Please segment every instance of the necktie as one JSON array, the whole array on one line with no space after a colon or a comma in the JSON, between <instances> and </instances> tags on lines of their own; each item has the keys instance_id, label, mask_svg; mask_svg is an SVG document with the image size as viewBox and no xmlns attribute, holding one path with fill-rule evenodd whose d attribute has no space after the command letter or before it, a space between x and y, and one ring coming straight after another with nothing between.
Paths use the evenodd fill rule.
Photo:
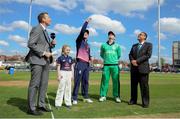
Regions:
<instances>
[{"instance_id":1,"label":"necktie","mask_svg":"<svg viewBox=\"0 0 180 119\"><path fill-rule=\"evenodd\" d=\"M138 46L138 52L141 48L142 46L143 45L139 43Z\"/></svg>"},{"instance_id":2,"label":"necktie","mask_svg":"<svg viewBox=\"0 0 180 119\"><path fill-rule=\"evenodd\" d=\"M142 45L140 42L138 45L137 54L139 54L140 48L141 50Z\"/></svg>"}]
</instances>

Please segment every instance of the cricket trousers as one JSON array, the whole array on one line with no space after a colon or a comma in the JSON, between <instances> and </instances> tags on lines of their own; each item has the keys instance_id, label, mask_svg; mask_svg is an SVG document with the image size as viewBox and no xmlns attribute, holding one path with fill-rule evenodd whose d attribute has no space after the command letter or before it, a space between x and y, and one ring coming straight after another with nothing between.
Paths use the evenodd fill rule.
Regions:
<instances>
[{"instance_id":1,"label":"cricket trousers","mask_svg":"<svg viewBox=\"0 0 180 119\"><path fill-rule=\"evenodd\" d=\"M106 97L107 95L109 84L110 76L112 77L113 91L113 96L116 97L120 97L120 88L119 73L119 67L118 65L114 65L106 66L106 64L103 68L101 83L100 90L100 96L102 97Z\"/></svg>"},{"instance_id":2,"label":"cricket trousers","mask_svg":"<svg viewBox=\"0 0 180 119\"><path fill-rule=\"evenodd\" d=\"M71 83L72 75L72 71L62 71L61 69L60 73L62 77L59 82L58 88L55 101L55 106L62 106L63 101L63 97L64 99L65 105L70 106L72 105L71 100Z\"/></svg>"},{"instance_id":3,"label":"cricket trousers","mask_svg":"<svg viewBox=\"0 0 180 119\"><path fill-rule=\"evenodd\" d=\"M88 83L89 77L89 63L80 61L79 61L75 64L74 79L74 87L72 95L73 96L73 100L77 100L78 94L80 84L81 82L81 92L83 97L87 99L88 97L88 91L89 81Z\"/></svg>"}]
</instances>

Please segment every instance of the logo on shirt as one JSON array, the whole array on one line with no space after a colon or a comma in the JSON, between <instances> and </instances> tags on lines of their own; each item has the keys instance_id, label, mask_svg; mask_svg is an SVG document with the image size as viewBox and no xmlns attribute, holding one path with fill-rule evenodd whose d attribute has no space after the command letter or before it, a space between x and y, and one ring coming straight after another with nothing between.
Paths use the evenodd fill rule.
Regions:
<instances>
[{"instance_id":1,"label":"logo on shirt","mask_svg":"<svg viewBox=\"0 0 180 119\"><path fill-rule=\"evenodd\" d=\"M69 63L72 63L72 61L73 60L69 59Z\"/></svg>"}]
</instances>

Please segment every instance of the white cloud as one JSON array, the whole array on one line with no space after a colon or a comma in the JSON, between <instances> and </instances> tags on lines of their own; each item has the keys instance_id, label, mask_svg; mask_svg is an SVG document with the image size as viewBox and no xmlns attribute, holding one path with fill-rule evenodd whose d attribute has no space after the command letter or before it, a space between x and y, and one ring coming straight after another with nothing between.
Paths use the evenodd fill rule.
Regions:
<instances>
[{"instance_id":1,"label":"white cloud","mask_svg":"<svg viewBox=\"0 0 180 119\"><path fill-rule=\"evenodd\" d=\"M0 25L0 32L8 32L14 30L10 27L8 27Z\"/></svg>"},{"instance_id":2,"label":"white cloud","mask_svg":"<svg viewBox=\"0 0 180 119\"><path fill-rule=\"evenodd\" d=\"M90 28L86 28L88 29L90 33L88 34L91 36L97 36L98 34L96 30L97 29L95 29L91 27L88 27Z\"/></svg>"},{"instance_id":3,"label":"white cloud","mask_svg":"<svg viewBox=\"0 0 180 119\"><path fill-rule=\"evenodd\" d=\"M55 30L64 34L69 34L67 35L71 34L75 34L79 33L80 29L81 28L75 28L77 27L70 26L66 24L57 24L54 26L54 30Z\"/></svg>"},{"instance_id":4,"label":"white cloud","mask_svg":"<svg viewBox=\"0 0 180 119\"><path fill-rule=\"evenodd\" d=\"M98 14L94 14L89 17L93 19L92 20L90 23L91 26L96 29L102 30L106 32L110 31L110 30L118 34L120 33L124 33L126 30L122 23L120 22L122 21L113 20L106 16Z\"/></svg>"},{"instance_id":5,"label":"white cloud","mask_svg":"<svg viewBox=\"0 0 180 119\"><path fill-rule=\"evenodd\" d=\"M26 40L26 39L18 35L9 35L9 39L10 39L16 42L25 42Z\"/></svg>"},{"instance_id":6,"label":"white cloud","mask_svg":"<svg viewBox=\"0 0 180 119\"><path fill-rule=\"evenodd\" d=\"M56 10L59 10L67 12L70 10L71 10L77 7L77 0L35 0L34 3L35 4L45 6L47 6ZM24 0L22 1L26 1L28 0Z\"/></svg>"},{"instance_id":7,"label":"white cloud","mask_svg":"<svg viewBox=\"0 0 180 119\"><path fill-rule=\"evenodd\" d=\"M9 43L3 40L0 40L0 45L5 46L9 46Z\"/></svg>"},{"instance_id":8,"label":"white cloud","mask_svg":"<svg viewBox=\"0 0 180 119\"><path fill-rule=\"evenodd\" d=\"M26 21L18 20L20 21L15 21L11 23L10 27L12 27L14 29L18 28L21 29L28 31L28 23Z\"/></svg>"},{"instance_id":9,"label":"white cloud","mask_svg":"<svg viewBox=\"0 0 180 119\"><path fill-rule=\"evenodd\" d=\"M98 42L94 41L95 42L90 42L90 43L92 46L100 48L102 44L102 42Z\"/></svg>"},{"instance_id":10,"label":"white cloud","mask_svg":"<svg viewBox=\"0 0 180 119\"><path fill-rule=\"evenodd\" d=\"M50 33L48 34L53 33L57 34L58 32L55 30L47 28L49 29L46 30Z\"/></svg>"},{"instance_id":11,"label":"white cloud","mask_svg":"<svg viewBox=\"0 0 180 119\"><path fill-rule=\"evenodd\" d=\"M66 24L57 24L54 26L54 30L58 32L62 32L61 33L69 35L74 34L78 34L80 32L81 28L82 27L77 27L79 28L72 26L70 26ZM98 34L95 29L90 27L91 28L86 28L89 30L90 34L90 36L94 36Z\"/></svg>"},{"instance_id":12,"label":"white cloud","mask_svg":"<svg viewBox=\"0 0 180 119\"><path fill-rule=\"evenodd\" d=\"M28 31L28 23L26 21L20 20L18 21L13 21L12 23L4 25L0 25L0 32L7 32L12 31L16 29L24 29L22 30ZM31 29L31 26L30 27Z\"/></svg>"},{"instance_id":13,"label":"white cloud","mask_svg":"<svg viewBox=\"0 0 180 119\"><path fill-rule=\"evenodd\" d=\"M160 19L161 32L165 32L173 34L180 34L180 19L179 18L171 17L165 17ZM157 20L154 24L154 27L157 28Z\"/></svg>"},{"instance_id":14,"label":"white cloud","mask_svg":"<svg viewBox=\"0 0 180 119\"><path fill-rule=\"evenodd\" d=\"M157 0L86 0L82 1L84 2L85 11L87 11L91 13L100 14L107 14L111 12L116 13L127 16L138 16L142 17L141 12L146 11L150 8L156 5L157 4ZM161 0L161 4L164 3L164 0Z\"/></svg>"},{"instance_id":15,"label":"white cloud","mask_svg":"<svg viewBox=\"0 0 180 119\"><path fill-rule=\"evenodd\" d=\"M19 45L23 47L27 47L27 43L26 38L22 37L18 35L9 35L9 39L14 41L18 43Z\"/></svg>"},{"instance_id":16,"label":"white cloud","mask_svg":"<svg viewBox=\"0 0 180 119\"><path fill-rule=\"evenodd\" d=\"M140 29L135 29L134 31L134 35L137 36L138 36L138 34L142 32Z\"/></svg>"},{"instance_id":17,"label":"white cloud","mask_svg":"<svg viewBox=\"0 0 180 119\"><path fill-rule=\"evenodd\" d=\"M27 47L27 42L22 42L24 43L19 43L19 45L23 47Z\"/></svg>"},{"instance_id":18,"label":"white cloud","mask_svg":"<svg viewBox=\"0 0 180 119\"><path fill-rule=\"evenodd\" d=\"M162 33L160 33L160 39L163 40L167 39L167 38L166 34Z\"/></svg>"},{"instance_id":19,"label":"white cloud","mask_svg":"<svg viewBox=\"0 0 180 119\"><path fill-rule=\"evenodd\" d=\"M57 10L68 12L68 11L73 9L77 7L77 0L33 0L33 4L36 4L37 5L49 7L54 9ZM11 1L20 3L29 4L30 2L30 0L4 0L0 2L9 2Z\"/></svg>"}]
</instances>

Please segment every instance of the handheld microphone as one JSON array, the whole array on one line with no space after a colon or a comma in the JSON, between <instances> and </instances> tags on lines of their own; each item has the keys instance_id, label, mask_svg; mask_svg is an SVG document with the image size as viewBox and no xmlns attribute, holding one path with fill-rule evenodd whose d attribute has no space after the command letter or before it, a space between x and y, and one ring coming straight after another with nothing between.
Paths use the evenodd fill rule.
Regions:
<instances>
[{"instance_id":1,"label":"handheld microphone","mask_svg":"<svg viewBox=\"0 0 180 119\"><path fill-rule=\"evenodd\" d=\"M52 43L52 48L54 48L56 44L56 43L55 39L56 35L55 33L51 33L50 36L52 40L51 45Z\"/></svg>"},{"instance_id":2,"label":"handheld microphone","mask_svg":"<svg viewBox=\"0 0 180 119\"><path fill-rule=\"evenodd\" d=\"M56 34L55 33L51 33L50 35L51 39L53 39L54 40L56 36Z\"/></svg>"}]
</instances>

